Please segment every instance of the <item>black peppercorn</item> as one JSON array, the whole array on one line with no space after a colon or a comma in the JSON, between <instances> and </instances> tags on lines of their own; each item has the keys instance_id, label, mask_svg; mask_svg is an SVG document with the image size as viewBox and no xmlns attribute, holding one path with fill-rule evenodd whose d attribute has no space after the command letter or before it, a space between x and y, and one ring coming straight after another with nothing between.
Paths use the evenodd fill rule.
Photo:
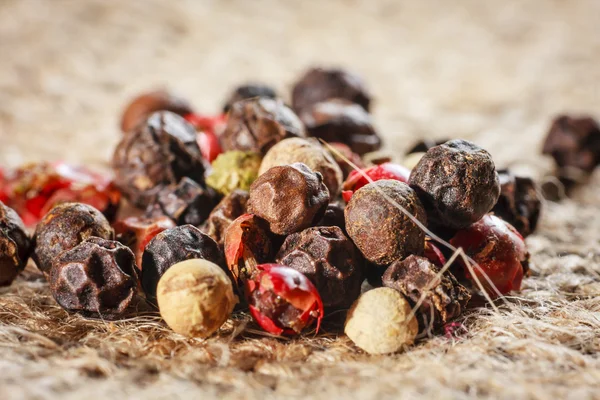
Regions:
<instances>
[{"instance_id":1,"label":"black peppercorn","mask_svg":"<svg viewBox=\"0 0 600 400\"><path fill-rule=\"evenodd\" d=\"M222 253L215 241L208 236L204 234L198 229L191 225L185 225L166 230L160 233L153 238L146 247L142 257L142 270L141 283L148 300L154 304L156 297L156 290L159 280L162 276L172 265L185 260L199 258L208 260L218 265L223 266L224 262Z\"/></svg>"},{"instance_id":2,"label":"black peppercorn","mask_svg":"<svg viewBox=\"0 0 600 400\"><path fill-rule=\"evenodd\" d=\"M551 155L554 159L559 169L558 173L560 178L566 179L572 183L577 180L578 173L589 174L600 164L600 126L593 118L585 116L581 117L576 117L564 115L558 117L554 120L545 140L543 147L543 154Z\"/></svg>"},{"instance_id":3,"label":"black peppercorn","mask_svg":"<svg viewBox=\"0 0 600 400\"><path fill-rule=\"evenodd\" d=\"M501 187L501 193L497 203L492 210L493 213L515 227L524 238L535 231L540 214L541 206L541 202L538 196L534 183L530 178L515 176L507 170L498 171Z\"/></svg>"},{"instance_id":4,"label":"black peppercorn","mask_svg":"<svg viewBox=\"0 0 600 400\"><path fill-rule=\"evenodd\" d=\"M437 328L460 315L465 308L471 296L466 288L460 284L450 272L446 272L438 277L440 268L430 262L427 258L412 255L403 260L392 263L387 269L383 276L383 285L397 290L405 296L413 307L425 293L424 299L419 308L419 322L422 329Z\"/></svg>"},{"instance_id":5,"label":"black peppercorn","mask_svg":"<svg viewBox=\"0 0 600 400\"><path fill-rule=\"evenodd\" d=\"M277 98L275 90L269 86L263 84L257 83L251 83L239 86L233 90L226 102L223 108L223 112L226 113L230 110L232 105L236 102L248 99L261 97L274 99Z\"/></svg>"},{"instance_id":6,"label":"black peppercorn","mask_svg":"<svg viewBox=\"0 0 600 400\"><path fill-rule=\"evenodd\" d=\"M216 203L217 195L211 188L204 188L194 181L184 176L178 184L170 185L162 189L157 195L156 202L147 209L147 217L163 215L168 216L178 225L192 224L190 225L198 226L206 220Z\"/></svg>"},{"instance_id":7,"label":"black peppercorn","mask_svg":"<svg viewBox=\"0 0 600 400\"><path fill-rule=\"evenodd\" d=\"M326 209L325 213L323 217L320 221L315 224L317 226L321 226L325 227L334 226L338 227L346 234L344 211L345 206L341 201L336 201L329 204Z\"/></svg>"},{"instance_id":8,"label":"black peppercorn","mask_svg":"<svg viewBox=\"0 0 600 400\"><path fill-rule=\"evenodd\" d=\"M246 205L249 195L247 191L239 190L234 190L233 192L223 198L212 211L206 221L200 228L201 231L212 238L221 248L223 246L225 231L234 220L246 212Z\"/></svg>"},{"instance_id":9,"label":"black peppercorn","mask_svg":"<svg viewBox=\"0 0 600 400\"><path fill-rule=\"evenodd\" d=\"M292 106L299 114L307 110L317 103L334 98L338 98L346 100L359 105L367 111L369 111L371 97L361 78L351 72L335 68L328 69L322 68L312 68L305 73L294 86L292 92Z\"/></svg>"},{"instance_id":10,"label":"black peppercorn","mask_svg":"<svg viewBox=\"0 0 600 400\"><path fill-rule=\"evenodd\" d=\"M91 206L81 203L63 203L56 206L46 214L37 226L34 236L34 249L32 257L39 269L47 276L50 272L53 262L62 252L73 248L86 239L93 236L109 240L114 239L114 232L109 223L102 213Z\"/></svg>"},{"instance_id":11,"label":"black peppercorn","mask_svg":"<svg viewBox=\"0 0 600 400\"><path fill-rule=\"evenodd\" d=\"M263 155L274 145L285 138L306 136L303 124L293 111L279 100L264 98L256 98L237 102L232 105L228 115L226 128L221 136L221 144L224 151L238 150L255 152Z\"/></svg>"},{"instance_id":12,"label":"black peppercorn","mask_svg":"<svg viewBox=\"0 0 600 400\"><path fill-rule=\"evenodd\" d=\"M322 218L329 202L329 192L323 181L322 174L314 172L304 164L300 163L274 167L262 174L251 186L248 203L248 212L255 214L268 222L270 231L278 235L286 235L300 231L311 226Z\"/></svg>"},{"instance_id":13,"label":"black peppercorn","mask_svg":"<svg viewBox=\"0 0 600 400\"><path fill-rule=\"evenodd\" d=\"M204 166L194 127L188 123L181 117L173 113L166 111L152 114L146 121L129 134L125 136L117 146L114 154L112 163L115 174L115 182L124 195L135 205L139 207L145 207L154 201L158 192L168 185L178 183L182 177L188 177L200 184L204 183Z\"/></svg>"},{"instance_id":14,"label":"black peppercorn","mask_svg":"<svg viewBox=\"0 0 600 400\"><path fill-rule=\"evenodd\" d=\"M134 256L130 249L118 242L95 237L90 237L76 246L64 252L54 261L49 278L50 287L55 300L66 310L80 313L85 316L98 317L111 319L122 314L130 304L136 293L138 280Z\"/></svg>"},{"instance_id":15,"label":"black peppercorn","mask_svg":"<svg viewBox=\"0 0 600 400\"><path fill-rule=\"evenodd\" d=\"M164 90L158 90L143 94L133 99L128 105L123 113L121 120L121 128L123 132L130 132L147 119L150 114L159 111L169 111L184 116L194 112L191 106L186 100Z\"/></svg>"},{"instance_id":16,"label":"black peppercorn","mask_svg":"<svg viewBox=\"0 0 600 400\"><path fill-rule=\"evenodd\" d=\"M422 255L424 248L425 232L387 198L390 198L411 214L424 225L427 220L426 214L420 201L415 192L405 183L394 180L378 180L362 187L355 192L345 209L346 228L350 237L368 261L380 266L389 264L397 260L401 260L411 254Z\"/></svg>"},{"instance_id":17,"label":"black peppercorn","mask_svg":"<svg viewBox=\"0 0 600 400\"><path fill-rule=\"evenodd\" d=\"M340 99L332 99L320 102L305 110L299 115L306 128L308 135L314 137L319 138L327 142L339 142L348 145L352 151L360 155L377 150L381 147L381 140L374 128L372 124L370 115L363 108L356 104Z\"/></svg>"},{"instance_id":18,"label":"black peppercorn","mask_svg":"<svg viewBox=\"0 0 600 400\"><path fill-rule=\"evenodd\" d=\"M335 227L313 227L288 236L284 242L276 257L277 263L290 267L304 274L316 287L322 299L324 306L330 308L347 308L358 298L363 278L364 259L351 240L346 237L340 228Z\"/></svg>"},{"instance_id":19,"label":"black peppercorn","mask_svg":"<svg viewBox=\"0 0 600 400\"><path fill-rule=\"evenodd\" d=\"M8 286L25 267L31 251L31 241L27 233L23 222L16 212L12 209L0 202L0 286Z\"/></svg>"},{"instance_id":20,"label":"black peppercorn","mask_svg":"<svg viewBox=\"0 0 600 400\"><path fill-rule=\"evenodd\" d=\"M409 181L410 185L417 193L426 210L430 223L436 226L457 229L464 228L481 219L496 203L500 194L500 184L493 160L488 152L474 144L465 140L452 140L442 145L431 148L421 159L412 171Z\"/></svg>"}]
</instances>

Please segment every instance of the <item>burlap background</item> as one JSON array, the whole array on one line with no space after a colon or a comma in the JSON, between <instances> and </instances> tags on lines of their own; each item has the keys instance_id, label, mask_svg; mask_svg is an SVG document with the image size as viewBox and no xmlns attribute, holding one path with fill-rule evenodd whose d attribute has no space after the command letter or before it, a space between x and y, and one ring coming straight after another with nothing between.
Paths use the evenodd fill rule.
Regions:
<instances>
[{"instance_id":1,"label":"burlap background","mask_svg":"<svg viewBox=\"0 0 600 400\"><path fill-rule=\"evenodd\" d=\"M553 115L565 111L600 114L600 1L506 1L304 1L0 0L0 164L15 165L28 160L63 159L105 166L120 135L116 125L122 105L136 92L165 85L190 98L202 112L216 112L230 87L251 78L271 83L286 95L291 83L307 66L318 64L347 66L364 76L376 98L374 115L390 151L398 153L420 137L462 137L472 139L491 151L499 166L509 166L540 179L552 172L552 163L539 155L540 143ZM360 353L347 338L328 335L319 338L283 341L255 336L243 318L229 322L218 337L205 341L187 340L171 333L153 316L109 324L70 316L56 306L39 276L31 269L10 288L0 290L0 399L61 399L124 398L147 399L208 398L263 399L278 397L335 398L592 398L600 396L600 189L598 172L589 184L576 192L573 199L546 206L539 234L528 239L533 261L533 276L524 282L524 291L495 313L487 309L471 311L464 319L465 331L457 340L440 337L424 341L403 354L375 358Z\"/></svg>"}]
</instances>

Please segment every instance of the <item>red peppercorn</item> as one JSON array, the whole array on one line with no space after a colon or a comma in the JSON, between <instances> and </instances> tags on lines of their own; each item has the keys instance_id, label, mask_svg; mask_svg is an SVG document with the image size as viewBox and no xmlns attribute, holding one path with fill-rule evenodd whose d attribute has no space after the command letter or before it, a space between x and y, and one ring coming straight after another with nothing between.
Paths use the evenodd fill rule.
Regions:
<instances>
[{"instance_id":1,"label":"red peppercorn","mask_svg":"<svg viewBox=\"0 0 600 400\"><path fill-rule=\"evenodd\" d=\"M514 291L519 291L524 273L527 269L529 255L523 238L514 227L497 217L488 214L479 221L467 228L459 230L450 241L452 245L463 248L467 255L471 257L479 266L481 271L476 266L472 267L477 277L489 295L494 299L498 294L491 286L482 273L485 273L501 295ZM464 269L465 277L473 282L475 282L468 268L464 265L464 261L460 259L459 263Z\"/></svg>"},{"instance_id":2,"label":"red peppercorn","mask_svg":"<svg viewBox=\"0 0 600 400\"><path fill-rule=\"evenodd\" d=\"M324 312L320 295L314 285L301 273L291 268L275 264L265 264L257 266L259 273L246 283L250 313L258 324L267 332L278 335L296 335L316 321L317 325L316 330L318 332Z\"/></svg>"},{"instance_id":3,"label":"red peppercorn","mask_svg":"<svg viewBox=\"0 0 600 400\"><path fill-rule=\"evenodd\" d=\"M407 183L410 175L410 170L400 165L391 163L383 163L385 164L378 165L362 170L362 172L355 170L350 173L343 186L342 196L347 203L355 191L371 182L363 175L366 175L373 181L388 179L396 180Z\"/></svg>"},{"instance_id":4,"label":"red peppercorn","mask_svg":"<svg viewBox=\"0 0 600 400\"><path fill-rule=\"evenodd\" d=\"M192 113L185 116L184 118L193 125L194 125L198 132L198 144L201 150L202 156L211 163L223 152L219 142L218 137L225 127L226 123L226 114L221 114L214 116L206 116Z\"/></svg>"},{"instance_id":5,"label":"red peppercorn","mask_svg":"<svg viewBox=\"0 0 600 400\"><path fill-rule=\"evenodd\" d=\"M423 256L429 260L433 264L441 268L445 265L447 261L446 258L440 249L433 243L431 239L427 237L425 241L425 244Z\"/></svg>"}]
</instances>

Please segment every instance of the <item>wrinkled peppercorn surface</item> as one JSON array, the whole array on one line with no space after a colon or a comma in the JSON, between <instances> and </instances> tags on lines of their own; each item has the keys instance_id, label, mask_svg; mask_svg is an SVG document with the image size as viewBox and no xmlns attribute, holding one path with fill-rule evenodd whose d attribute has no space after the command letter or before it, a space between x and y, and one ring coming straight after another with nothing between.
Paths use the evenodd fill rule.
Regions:
<instances>
[{"instance_id":1,"label":"wrinkled peppercorn surface","mask_svg":"<svg viewBox=\"0 0 600 400\"><path fill-rule=\"evenodd\" d=\"M32 257L38 267L45 275L49 274L54 260L64 251L69 250L88 238L93 236L110 240L114 239L114 232L109 223L102 213L96 209L88 205L80 203L63 203L56 206L47 214L43 218L37 226L34 236L34 249Z\"/></svg>"},{"instance_id":2,"label":"wrinkled peppercorn surface","mask_svg":"<svg viewBox=\"0 0 600 400\"><path fill-rule=\"evenodd\" d=\"M320 220L324 214L330 198L328 189L325 185L321 174L313 171L305 165L300 163L289 165L273 167L259 177L251 186L248 204L248 212L255 214L267 221L271 232L280 235L286 235L297 232L309 227Z\"/></svg>"},{"instance_id":3,"label":"wrinkled peppercorn surface","mask_svg":"<svg viewBox=\"0 0 600 400\"><path fill-rule=\"evenodd\" d=\"M288 236L284 242L276 257L277 263L290 267L304 274L315 286L320 294L325 307L338 308L347 308L358 298L363 278L364 259L351 240L346 237L340 228L334 227L313 227Z\"/></svg>"},{"instance_id":4,"label":"wrinkled peppercorn surface","mask_svg":"<svg viewBox=\"0 0 600 400\"><path fill-rule=\"evenodd\" d=\"M137 275L134 256L130 249L118 242L95 237L90 237L75 247L62 253L54 262L49 279L50 286L53 296L60 305L68 311L81 313L85 316L108 318L113 318L121 315L130 304L135 295L137 288Z\"/></svg>"},{"instance_id":5,"label":"wrinkled peppercorn surface","mask_svg":"<svg viewBox=\"0 0 600 400\"><path fill-rule=\"evenodd\" d=\"M422 223L426 223L427 217L422 205L414 191L405 183L394 180L379 180L364 186L355 192L345 209L346 228L350 237L368 261L382 266L404 258L411 254L423 254L425 234L413 221L391 202L387 200L386 196L400 205Z\"/></svg>"},{"instance_id":6,"label":"wrinkled peppercorn surface","mask_svg":"<svg viewBox=\"0 0 600 400\"><path fill-rule=\"evenodd\" d=\"M184 225L175 228L163 231L154 237L147 246L142 257L142 272L141 281L142 287L149 301L154 303L156 296L156 290L159 280L162 276L172 265L185 260L197 258L205 259L214 263L220 266L224 265L222 253L215 241L195 227L191 225Z\"/></svg>"},{"instance_id":7,"label":"wrinkled peppercorn surface","mask_svg":"<svg viewBox=\"0 0 600 400\"><path fill-rule=\"evenodd\" d=\"M534 183L530 178L514 176L507 170L498 171L501 185L501 193L497 203L492 210L493 213L507 222L517 229L522 236L526 237L535 231L540 214L541 208L541 202L538 196Z\"/></svg>"},{"instance_id":8,"label":"wrinkled peppercorn surface","mask_svg":"<svg viewBox=\"0 0 600 400\"><path fill-rule=\"evenodd\" d=\"M234 220L246 212L246 206L249 195L248 191L238 190L234 190L233 192L223 198L212 211L206 221L200 228L202 232L209 236L221 247L223 246L225 232Z\"/></svg>"},{"instance_id":9,"label":"wrinkled peppercorn surface","mask_svg":"<svg viewBox=\"0 0 600 400\"><path fill-rule=\"evenodd\" d=\"M173 113L167 111L153 113L146 121L129 134L125 136L117 146L113 157L112 164L115 174L115 182L124 195L135 205L139 207L145 207L155 200L156 194L169 184L177 184L181 178L188 177L202 185L204 181L204 166L194 127L187 122L181 117Z\"/></svg>"},{"instance_id":10,"label":"wrinkled peppercorn surface","mask_svg":"<svg viewBox=\"0 0 600 400\"><path fill-rule=\"evenodd\" d=\"M25 267L31 251L31 242L23 222L16 212L5 205L0 200L0 287L10 285L15 278Z\"/></svg>"},{"instance_id":11,"label":"wrinkled peppercorn surface","mask_svg":"<svg viewBox=\"0 0 600 400\"><path fill-rule=\"evenodd\" d=\"M460 139L450 141L432 148L423 156L410 175L409 183L417 193L426 210L430 223L442 227L458 229L466 227L479 220L494 207L500 194L500 184L491 155L486 151L473 143Z\"/></svg>"}]
</instances>

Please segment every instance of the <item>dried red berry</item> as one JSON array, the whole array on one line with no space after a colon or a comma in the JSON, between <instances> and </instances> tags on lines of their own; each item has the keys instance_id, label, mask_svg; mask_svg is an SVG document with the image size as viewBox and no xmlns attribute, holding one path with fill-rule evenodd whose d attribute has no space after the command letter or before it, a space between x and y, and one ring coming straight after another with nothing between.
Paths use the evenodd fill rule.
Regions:
<instances>
[{"instance_id":1,"label":"dried red berry","mask_svg":"<svg viewBox=\"0 0 600 400\"><path fill-rule=\"evenodd\" d=\"M227 266L233 279L233 283L243 290L244 284L256 271L256 266L269 261L273 256L273 247L271 238L271 234L268 229L268 225L265 221L253 214L244 214L238 218L225 230L224 249Z\"/></svg>"},{"instance_id":2,"label":"dried red berry","mask_svg":"<svg viewBox=\"0 0 600 400\"><path fill-rule=\"evenodd\" d=\"M506 294L512 291L519 291L524 273L527 271L529 255L523 238L514 227L496 216L487 215L479 221L467 228L458 231L450 241L452 245L463 248L466 254L472 258L479 266L481 271L476 266L472 266L477 277L491 297L496 297L497 293L484 277L483 272L487 275L500 294ZM463 266L465 277L473 282L475 282L469 270L461 259L458 263Z\"/></svg>"},{"instance_id":3,"label":"dried red berry","mask_svg":"<svg viewBox=\"0 0 600 400\"><path fill-rule=\"evenodd\" d=\"M81 166L73 165L62 162L49 163L43 162L25 165L15 170L5 172L4 177L0 176L0 199L19 214L27 226L35 225L51 208L60 203L75 202L88 204L101 211L109 220L113 219L118 210L121 195L110 178Z\"/></svg>"},{"instance_id":4,"label":"dried red berry","mask_svg":"<svg viewBox=\"0 0 600 400\"><path fill-rule=\"evenodd\" d=\"M114 228L117 234L117 240L131 249L135 256L137 268L141 270L142 266L142 257L144 250L147 245L156 235L165 230L173 228L177 225L169 217L163 216L154 218L134 217L130 217L115 223Z\"/></svg>"},{"instance_id":5,"label":"dried red berry","mask_svg":"<svg viewBox=\"0 0 600 400\"><path fill-rule=\"evenodd\" d=\"M248 301L251 314L257 323L267 332L278 335L296 335L316 321L317 325L316 329L317 333L324 313L321 298L317 290L307 277L292 268L275 264L264 264L257 266L258 273L252 279L247 281L246 291L248 295Z\"/></svg>"},{"instance_id":6,"label":"dried red berry","mask_svg":"<svg viewBox=\"0 0 600 400\"><path fill-rule=\"evenodd\" d=\"M424 250L423 255L426 258L432 263L437 266L441 268L446 264L447 260L443 253L432 241L429 237L426 237Z\"/></svg>"},{"instance_id":7,"label":"dried red berry","mask_svg":"<svg viewBox=\"0 0 600 400\"><path fill-rule=\"evenodd\" d=\"M371 182L363 175L365 175L373 181L385 179L397 180L402 182L407 183L410 175L410 170L400 165L391 163L385 163L380 165L376 165L368 168L361 171L353 170L344 183L343 186L342 196L346 202L349 202L354 192Z\"/></svg>"},{"instance_id":8,"label":"dried red berry","mask_svg":"<svg viewBox=\"0 0 600 400\"><path fill-rule=\"evenodd\" d=\"M214 116L207 116L196 114L189 114L184 117L187 121L194 125L198 132L197 135L197 140L203 156L211 164L217 156L223 152L219 142L219 136L225 128L226 124L226 115L222 114Z\"/></svg>"}]
</instances>

